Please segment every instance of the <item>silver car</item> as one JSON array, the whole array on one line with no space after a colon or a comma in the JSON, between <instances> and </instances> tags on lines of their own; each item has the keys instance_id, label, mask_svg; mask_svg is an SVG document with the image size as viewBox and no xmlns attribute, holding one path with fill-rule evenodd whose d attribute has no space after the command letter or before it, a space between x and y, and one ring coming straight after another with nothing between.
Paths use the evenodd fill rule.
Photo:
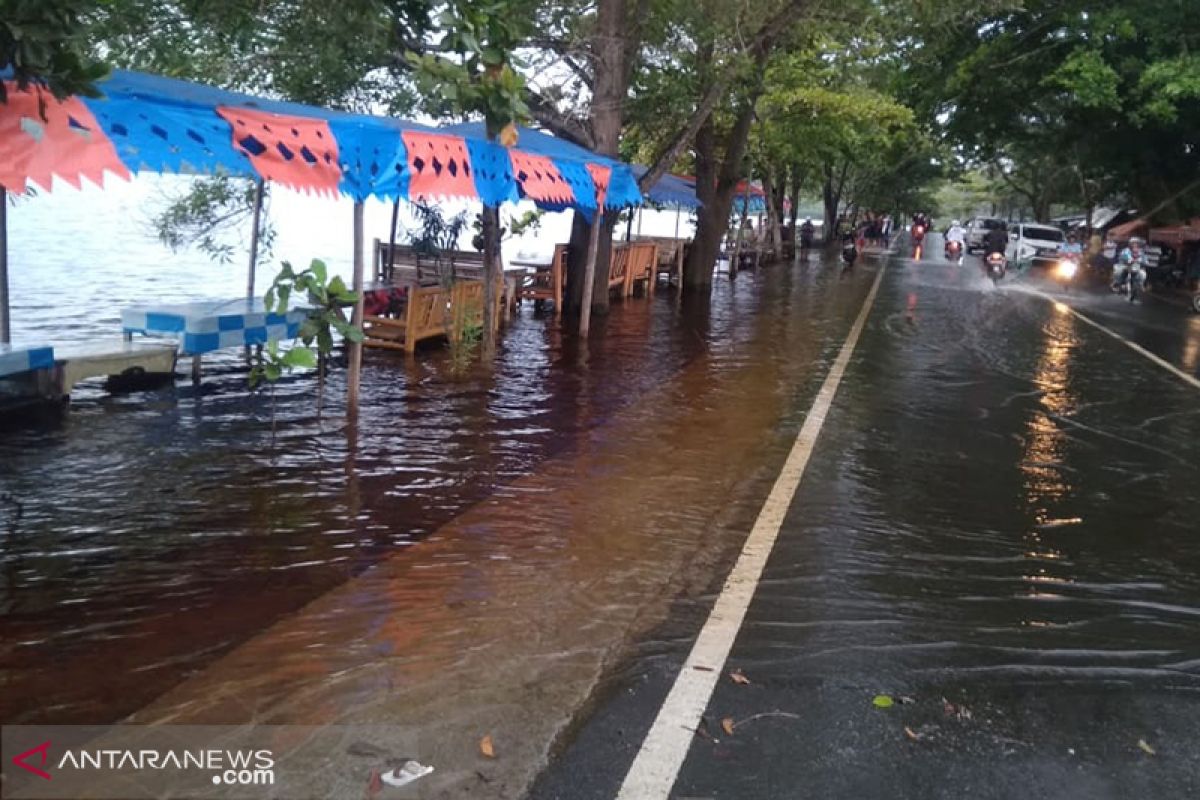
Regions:
<instances>
[{"instance_id":1,"label":"silver car","mask_svg":"<svg viewBox=\"0 0 1200 800\"><path fill-rule=\"evenodd\" d=\"M983 249L986 236L992 230L1004 227L1005 223L1003 219L986 217L976 217L968 220L966 227L966 249L968 253Z\"/></svg>"}]
</instances>

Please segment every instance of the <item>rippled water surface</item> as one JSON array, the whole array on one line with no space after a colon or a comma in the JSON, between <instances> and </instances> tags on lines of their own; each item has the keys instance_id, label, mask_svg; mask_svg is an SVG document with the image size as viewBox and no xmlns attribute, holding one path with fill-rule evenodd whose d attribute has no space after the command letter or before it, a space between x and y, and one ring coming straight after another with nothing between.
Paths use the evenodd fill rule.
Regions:
<instances>
[{"instance_id":1,"label":"rippled water surface","mask_svg":"<svg viewBox=\"0 0 1200 800\"><path fill-rule=\"evenodd\" d=\"M0 626L1 716L7 721L104 721L135 713L138 720L418 721L428 745L451 764L487 730L534 765L636 637L658 629L674 596L707 588L735 553L875 275L870 260L852 275L816 260L719 281L710 301L680 306L671 292L616 305L585 348L552 317L526 307L507 330L495 371L456 373L445 351L434 347L415 360L373 352L366 359L362 414L356 429L344 424L341 375L335 372L319 412L312 379L286 380L274 397L249 395L235 357L218 360L207 383L120 397L85 392L60 428L16 431L0 439L4 537ZM758 680L907 691L969 686L995 692L1105 685L1167 692L1197 688L1200 553L1194 509L1200 420L1194 388L1037 297L992 289L971 270L896 260L891 268L750 613L739 658ZM1152 312L1133 329L1172 344L1164 354L1189 370L1189 323ZM481 777L448 769L437 777L465 790ZM644 653L677 644L650 641Z\"/></svg>"}]
</instances>

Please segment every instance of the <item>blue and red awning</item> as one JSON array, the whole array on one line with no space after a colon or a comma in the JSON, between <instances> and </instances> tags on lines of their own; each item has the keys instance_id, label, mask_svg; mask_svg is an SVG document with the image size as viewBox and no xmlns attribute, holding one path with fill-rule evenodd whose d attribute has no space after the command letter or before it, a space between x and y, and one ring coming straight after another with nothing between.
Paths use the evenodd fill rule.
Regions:
<instances>
[{"instance_id":1,"label":"blue and red awning","mask_svg":"<svg viewBox=\"0 0 1200 800\"><path fill-rule=\"evenodd\" d=\"M7 80L8 104L0 104L0 186L19 193L31 182L49 190L53 176L77 186L83 178L100 185L106 172L125 178L140 171L230 175L264 179L302 191L327 194L342 193L358 201L368 198L426 200L445 198L476 199L491 206L528 198L544 208L595 211L598 197L609 210L640 204L642 199L629 166L570 145L559 150L546 143L560 140L530 131L520 137L533 145L508 148L487 140L479 129L436 128L396 119L354 114L261 98L183 81L118 70L100 85L103 97L57 100L44 90L22 91Z\"/></svg>"}]
</instances>

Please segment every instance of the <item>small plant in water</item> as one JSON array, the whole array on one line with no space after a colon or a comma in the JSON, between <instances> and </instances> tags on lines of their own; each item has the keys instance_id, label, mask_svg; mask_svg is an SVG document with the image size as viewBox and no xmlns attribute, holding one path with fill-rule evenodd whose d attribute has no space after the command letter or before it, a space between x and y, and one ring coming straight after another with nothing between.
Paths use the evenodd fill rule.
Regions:
<instances>
[{"instance_id":1,"label":"small plant in water","mask_svg":"<svg viewBox=\"0 0 1200 800\"><path fill-rule=\"evenodd\" d=\"M298 272L286 261L263 298L268 313L286 314L293 297L304 296L306 318L297 332L298 343L282 352L275 341L258 350L249 380L252 388L265 380L273 385L286 372L298 367L317 367L319 372L319 394L323 389L324 367L335 346L335 333L347 341L362 342L364 333L347 319L345 311L357 302L357 294L348 288L340 276L329 278L326 263L314 258L307 269Z\"/></svg>"},{"instance_id":2,"label":"small plant in water","mask_svg":"<svg viewBox=\"0 0 1200 800\"><path fill-rule=\"evenodd\" d=\"M467 372L475 361L482 341L483 325L478 322L466 322L463 327L460 336L452 338L450 342L451 358L451 372L455 375L461 376Z\"/></svg>"}]
</instances>

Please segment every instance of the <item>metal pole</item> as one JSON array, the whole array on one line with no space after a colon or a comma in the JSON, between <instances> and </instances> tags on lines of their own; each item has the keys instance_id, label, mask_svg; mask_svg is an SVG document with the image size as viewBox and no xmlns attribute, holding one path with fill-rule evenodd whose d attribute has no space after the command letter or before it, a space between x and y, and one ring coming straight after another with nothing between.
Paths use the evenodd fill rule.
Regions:
<instances>
[{"instance_id":1,"label":"metal pole","mask_svg":"<svg viewBox=\"0 0 1200 800\"><path fill-rule=\"evenodd\" d=\"M351 320L352 325L361 329L364 311L363 285L364 259L364 205L361 201L355 203L353 214L353 269L352 288L357 297ZM347 386L347 414L356 418L358 409L362 356L362 343L351 341L349 345L349 366Z\"/></svg>"},{"instance_id":2,"label":"metal pole","mask_svg":"<svg viewBox=\"0 0 1200 800\"><path fill-rule=\"evenodd\" d=\"M586 339L589 330L597 257L599 235L603 217L603 206L595 212L591 226L588 249L585 267L579 334Z\"/></svg>"},{"instance_id":3,"label":"metal pole","mask_svg":"<svg viewBox=\"0 0 1200 800\"><path fill-rule=\"evenodd\" d=\"M11 338L8 275L7 215L8 193L6 187L0 187L0 344L10 344Z\"/></svg>"},{"instance_id":4,"label":"metal pole","mask_svg":"<svg viewBox=\"0 0 1200 800\"><path fill-rule=\"evenodd\" d=\"M264 199L264 183L261 178L256 181L254 201L253 224L250 247L247 288L247 299L252 300L255 295L255 282L260 236L261 221Z\"/></svg>"},{"instance_id":5,"label":"metal pole","mask_svg":"<svg viewBox=\"0 0 1200 800\"><path fill-rule=\"evenodd\" d=\"M674 238L679 239L680 224L681 218L681 214L682 206L677 206L677 214L675 224L675 233Z\"/></svg>"}]
</instances>

